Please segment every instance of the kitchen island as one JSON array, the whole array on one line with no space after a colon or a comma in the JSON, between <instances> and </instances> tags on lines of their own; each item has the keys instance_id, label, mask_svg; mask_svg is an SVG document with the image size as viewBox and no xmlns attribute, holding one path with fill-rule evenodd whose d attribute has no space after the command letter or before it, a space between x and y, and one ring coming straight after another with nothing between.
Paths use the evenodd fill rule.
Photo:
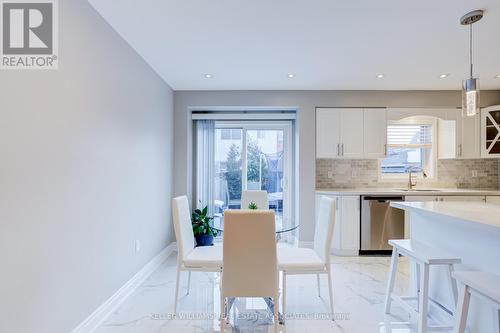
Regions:
<instances>
[{"instance_id":1,"label":"kitchen island","mask_svg":"<svg viewBox=\"0 0 500 333\"><path fill-rule=\"evenodd\" d=\"M477 270L500 275L500 205L496 205L478 202L393 202L390 206L406 211L409 219L410 239L424 244L435 249L441 253L446 253L462 259L462 265L457 265L456 270ZM490 304L480 299L473 297L470 306L468 321L469 332L498 333L498 310ZM430 274L430 297L449 309L454 309L453 300L449 292L449 284L445 269L440 267L432 267ZM430 315L443 320L447 320L437 308L430 307Z\"/></svg>"}]
</instances>

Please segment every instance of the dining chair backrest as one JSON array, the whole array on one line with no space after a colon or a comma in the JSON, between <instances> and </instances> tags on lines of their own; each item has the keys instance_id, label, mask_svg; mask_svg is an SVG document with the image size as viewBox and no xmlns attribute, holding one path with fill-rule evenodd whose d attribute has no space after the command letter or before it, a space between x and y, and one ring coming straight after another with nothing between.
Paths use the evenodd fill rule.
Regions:
<instances>
[{"instance_id":1,"label":"dining chair backrest","mask_svg":"<svg viewBox=\"0 0 500 333\"><path fill-rule=\"evenodd\" d=\"M335 222L336 204L336 200L322 195L320 202L318 214L315 228L314 243L314 251L326 262L324 263L329 263L333 237Z\"/></svg>"},{"instance_id":2,"label":"dining chair backrest","mask_svg":"<svg viewBox=\"0 0 500 333\"><path fill-rule=\"evenodd\" d=\"M173 220L174 228L178 250L178 258L182 260L194 249L194 236L191 221L191 215L188 200L186 196L181 196L173 199L172 209L173 213Z\"/></svg>"},{"instance_id":3,"label":"dining chair backrest","mask_svg":"<svg viewBox=\"0 0 500 333\"><path fill-rule=\"evenodd\" d=\"M266 191L254 190L246 190L242 192L241 205L241 209L248 209L248 206L253 202L257 205L257 209L262 210L268 210L269 208L268 198L268 194Z\"/></svg>"},{"instance_id":4,"label":"dining chair backrest","mask_svg":"<svg viewBox=\"0 0 500 333\"><path fill-rule=\"evenodd\" d=\"M223 252L222 297L271 297L277 293L278 285L277 253L275 235L275 219L274 212L269 210L226 210L224 218Z\"/></svg>"}]
</instances>

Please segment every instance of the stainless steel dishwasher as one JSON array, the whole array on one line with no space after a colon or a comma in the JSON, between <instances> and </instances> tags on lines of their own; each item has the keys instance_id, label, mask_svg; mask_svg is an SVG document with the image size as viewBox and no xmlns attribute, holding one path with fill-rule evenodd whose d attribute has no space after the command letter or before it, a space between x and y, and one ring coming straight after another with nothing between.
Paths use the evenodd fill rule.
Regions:
<instances>
[{"instance_id":1,"label":"stainless steel dishwasher","mask_svg":"<svg viewBox=\"0 0 500 333\"><path fill-rule=\"evenodd\" d=\"M360 255L377 254L390 254L392 249L388 244L388 239L400 239L404 238L404 211L390 207L390 201L404 201L404 196L361 196L361 222Z\"/></svg>"}]
</instances>

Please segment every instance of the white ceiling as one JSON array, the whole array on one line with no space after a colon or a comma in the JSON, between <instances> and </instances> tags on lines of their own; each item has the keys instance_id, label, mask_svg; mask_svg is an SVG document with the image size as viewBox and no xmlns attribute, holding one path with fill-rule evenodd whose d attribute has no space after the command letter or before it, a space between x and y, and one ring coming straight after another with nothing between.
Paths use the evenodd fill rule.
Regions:
<instances>
[{"instance_id":1,"label":"white ceiling","mask_svg":"<svg viewBox=\"0 0 500 333\"><path fill-rule=\"evenodd\" d=\"M175 90L265 90L269 89L340 90L417 90L458 89L468 70L468 28L459 24L459 18L470 10L485 9L485 17L474 25L475 37L475 73L480 76L482 89L500 89L500 80L493 77L500 73L500 0L423 0L413 1L391 0L143 0L88 0L100 13ZM445 79L438 79L443 72L451 75ZM382 80L375 77L380 73L387 75ZM204 77L207 72L214 75L210 80ZM288 72L297 75L292 79L288 79Z\"/></svg>"}]
</instances>

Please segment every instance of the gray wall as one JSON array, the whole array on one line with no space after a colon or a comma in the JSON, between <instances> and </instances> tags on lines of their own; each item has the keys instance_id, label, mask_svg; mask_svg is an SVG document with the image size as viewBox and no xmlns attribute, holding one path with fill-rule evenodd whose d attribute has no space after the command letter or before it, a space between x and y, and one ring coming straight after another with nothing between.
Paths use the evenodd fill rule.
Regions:
<instances>
[{"instance_id":1,"label":"gray wall","mask_svg":"<svg viewBox=\"0 0 500 333\"><path fill-rule=\"evenodd\" d=\"M0 71L0 332L19 333L68 333L109 297L173 239L170 216L173 139L173 92L128 45L108 25L84 0L60 0L60 65L57 71ZM142 250L135 254L133 245L136 239L142 240Z\"/></svg>"},{"instance_id":2,"label":"gray wall","mask_svg":"<svg viewBox=\"0 0 500 333\"><path fill-rule=\"evenodd\" d=\"M375 107L455 107L461 105L461 97L459 92L451 91L301 91L181 91L175 93L175 99L174 178L174 194L192 194L193 169L192 160L192 129L189 111L190 107L244 106L291 107L297 107L299 112L298 116L297 137L298 141L297 154L298 164L296 168L299 173L297 205L299 209L300 235L300 241L312 241L314 232L314 214L315 168L315 107L352 107L356 106ZM483 105L500 104L500 91L482 91L481 100Z\"/></svg>"}]
</instances>

